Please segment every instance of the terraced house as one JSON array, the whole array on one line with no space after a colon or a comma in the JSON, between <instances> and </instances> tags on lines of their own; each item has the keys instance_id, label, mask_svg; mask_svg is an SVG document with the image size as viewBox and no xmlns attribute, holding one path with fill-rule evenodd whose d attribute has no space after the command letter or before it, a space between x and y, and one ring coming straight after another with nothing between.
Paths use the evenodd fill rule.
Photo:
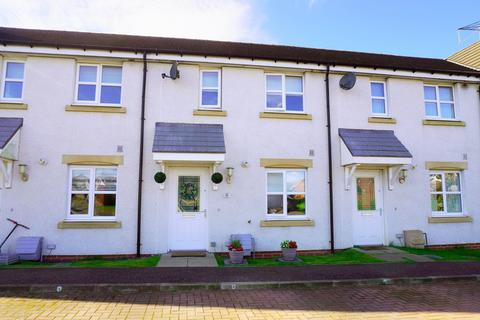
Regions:
<instances>
[{"instance_id":1,"label":"terraced house","mask_svg":"<svg viewBox=\"0 0 480 320\"><path fill-rule=\"evenodd\" d=\"M0 235L8 233L7 216L29 226L31 230L19 230L7 245L12 248L16 237L23 235L43 236L52 255L119 255L164 253L170 250L196 250L223 251L231 234L248 233L255 237L257 251L278 251L281 239L297 240L300 250L325 250L346 248L356 245L402 244L404 230L419 230L427 235L429 245L480 244L480 128L479 71L445 60L269 45L103 34L0 28L1 89L0 116L0 137L2 164L1 216Z\"/></svg>"}]
</instances>

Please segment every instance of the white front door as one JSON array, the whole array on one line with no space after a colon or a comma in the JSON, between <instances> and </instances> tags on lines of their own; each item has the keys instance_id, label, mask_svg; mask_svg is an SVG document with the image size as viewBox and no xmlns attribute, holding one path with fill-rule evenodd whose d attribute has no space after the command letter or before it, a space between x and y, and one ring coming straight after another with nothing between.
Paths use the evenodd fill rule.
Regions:
<instances>
[{"instance_id":1,"label":"white front door","mask_svg":"<svg viewBox=\"0 0 480 320\"><path fill-rule=\"evenodd\" d=\"M352 220L353 226L353 239L354 245L385 245L385 240L384 227L382 183L382 171L357 171L354 175L352 183L355 187L353 194L354 195L353 204L353 216Z\"/></svg>"},{"instance_id":2,"label":"white front door","mask_svg":"<svg viewBox=\"0 0 480 320\"><path fill-rule=\"evenodd\" d=\"M208 184L208 168L171 168L168 173L170 195L169 232L169 250L207 250L208 235L207 226L207 205L206 207Z\"/></svg>"}]
</instances>

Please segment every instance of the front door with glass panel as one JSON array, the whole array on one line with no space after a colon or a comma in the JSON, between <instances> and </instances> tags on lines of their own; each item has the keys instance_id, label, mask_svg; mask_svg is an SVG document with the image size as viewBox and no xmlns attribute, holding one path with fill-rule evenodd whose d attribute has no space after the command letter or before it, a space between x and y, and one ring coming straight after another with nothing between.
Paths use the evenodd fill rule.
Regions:
<instances>
[{"instance_id":1,"label":"front door with glass panel","mask_svg":"<svg viewBox=\"0 0 480 320\"><path fill-rule=\"evenodd\" d=\"M169 250L206 250L208 241L207 232L207 218L206 195L208 187L208 169L184 168L171 168L169 171L169 182L170 199Z\"/></svg>"},{"instance_id":2,"label":"front door with glass panel","mask_svg":"<svg viewBox=\"0 0 480 320\"><path fill-rule=\"evenodd\" d=\"M354 245L384 245L385 241L383 209L383 199L381 173L380 171L360 171L355 174L351 183L355 188L353 193L354 197L353 202L353 216L352 220L353 228L353 239Z\"/></svg>"}]
</instances>

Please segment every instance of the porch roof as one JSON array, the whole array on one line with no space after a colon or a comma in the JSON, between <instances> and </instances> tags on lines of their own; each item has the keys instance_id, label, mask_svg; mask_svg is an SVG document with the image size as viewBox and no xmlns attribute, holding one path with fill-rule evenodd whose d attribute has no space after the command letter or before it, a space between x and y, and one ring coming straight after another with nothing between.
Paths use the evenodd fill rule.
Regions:
<instances>
[{"instance_id":1,"label":"porch roof","mask_svg":"<svg viewBox=\"0 0 480 320\"><path fill-rule=\"evenodd\" d=\"M23 123L23 118L14 118L0 117L0 150L5 148L8 143L20 129L22 127Z\"/></svg>"},{"instance_id":2,"label":"porch roof","mask_svg":"<svg viewBox=\"0 0 480 320\"><path fill-rule=\"evenodd\" d=\"M223 124L204 124L156 122L155 135L153 145L154 160L161 161L223 161L226 151L224 139Z\"/></svg>"},{"instance_id":3,"label":"porch roof","mask_svg":"<svg viewBox=\"0 0 480 320\"><path fill-rule=\"evenodd\" d=\"M376 130L354 129L348 129L340 128L339 133L342 143L342 165L357 164L383 164L390 165L407 164L411 163L412 154L409 151L395 135L393 130Z\"/></svg>"}]
</instances>

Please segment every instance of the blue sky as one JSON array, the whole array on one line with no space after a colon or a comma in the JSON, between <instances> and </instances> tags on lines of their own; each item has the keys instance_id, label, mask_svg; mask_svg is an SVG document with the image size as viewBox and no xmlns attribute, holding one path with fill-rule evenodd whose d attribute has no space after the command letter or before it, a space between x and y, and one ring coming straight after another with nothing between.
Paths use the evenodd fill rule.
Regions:
<instances>
[{"instance_id":1,"label":"blue sky","mask_svg":"<svg viewBox=\"0 0 480 320\"><path fill-rule=\"evenodd\" d=\"M271 43L334 49L444 58L480 38L478 33L464 31L461 36L462 42L458 43L457 28L480 20L480 0L143 0L139 1L119 0L0 0L0 26L132 34Z\"/></svg>"}]
</instances>

